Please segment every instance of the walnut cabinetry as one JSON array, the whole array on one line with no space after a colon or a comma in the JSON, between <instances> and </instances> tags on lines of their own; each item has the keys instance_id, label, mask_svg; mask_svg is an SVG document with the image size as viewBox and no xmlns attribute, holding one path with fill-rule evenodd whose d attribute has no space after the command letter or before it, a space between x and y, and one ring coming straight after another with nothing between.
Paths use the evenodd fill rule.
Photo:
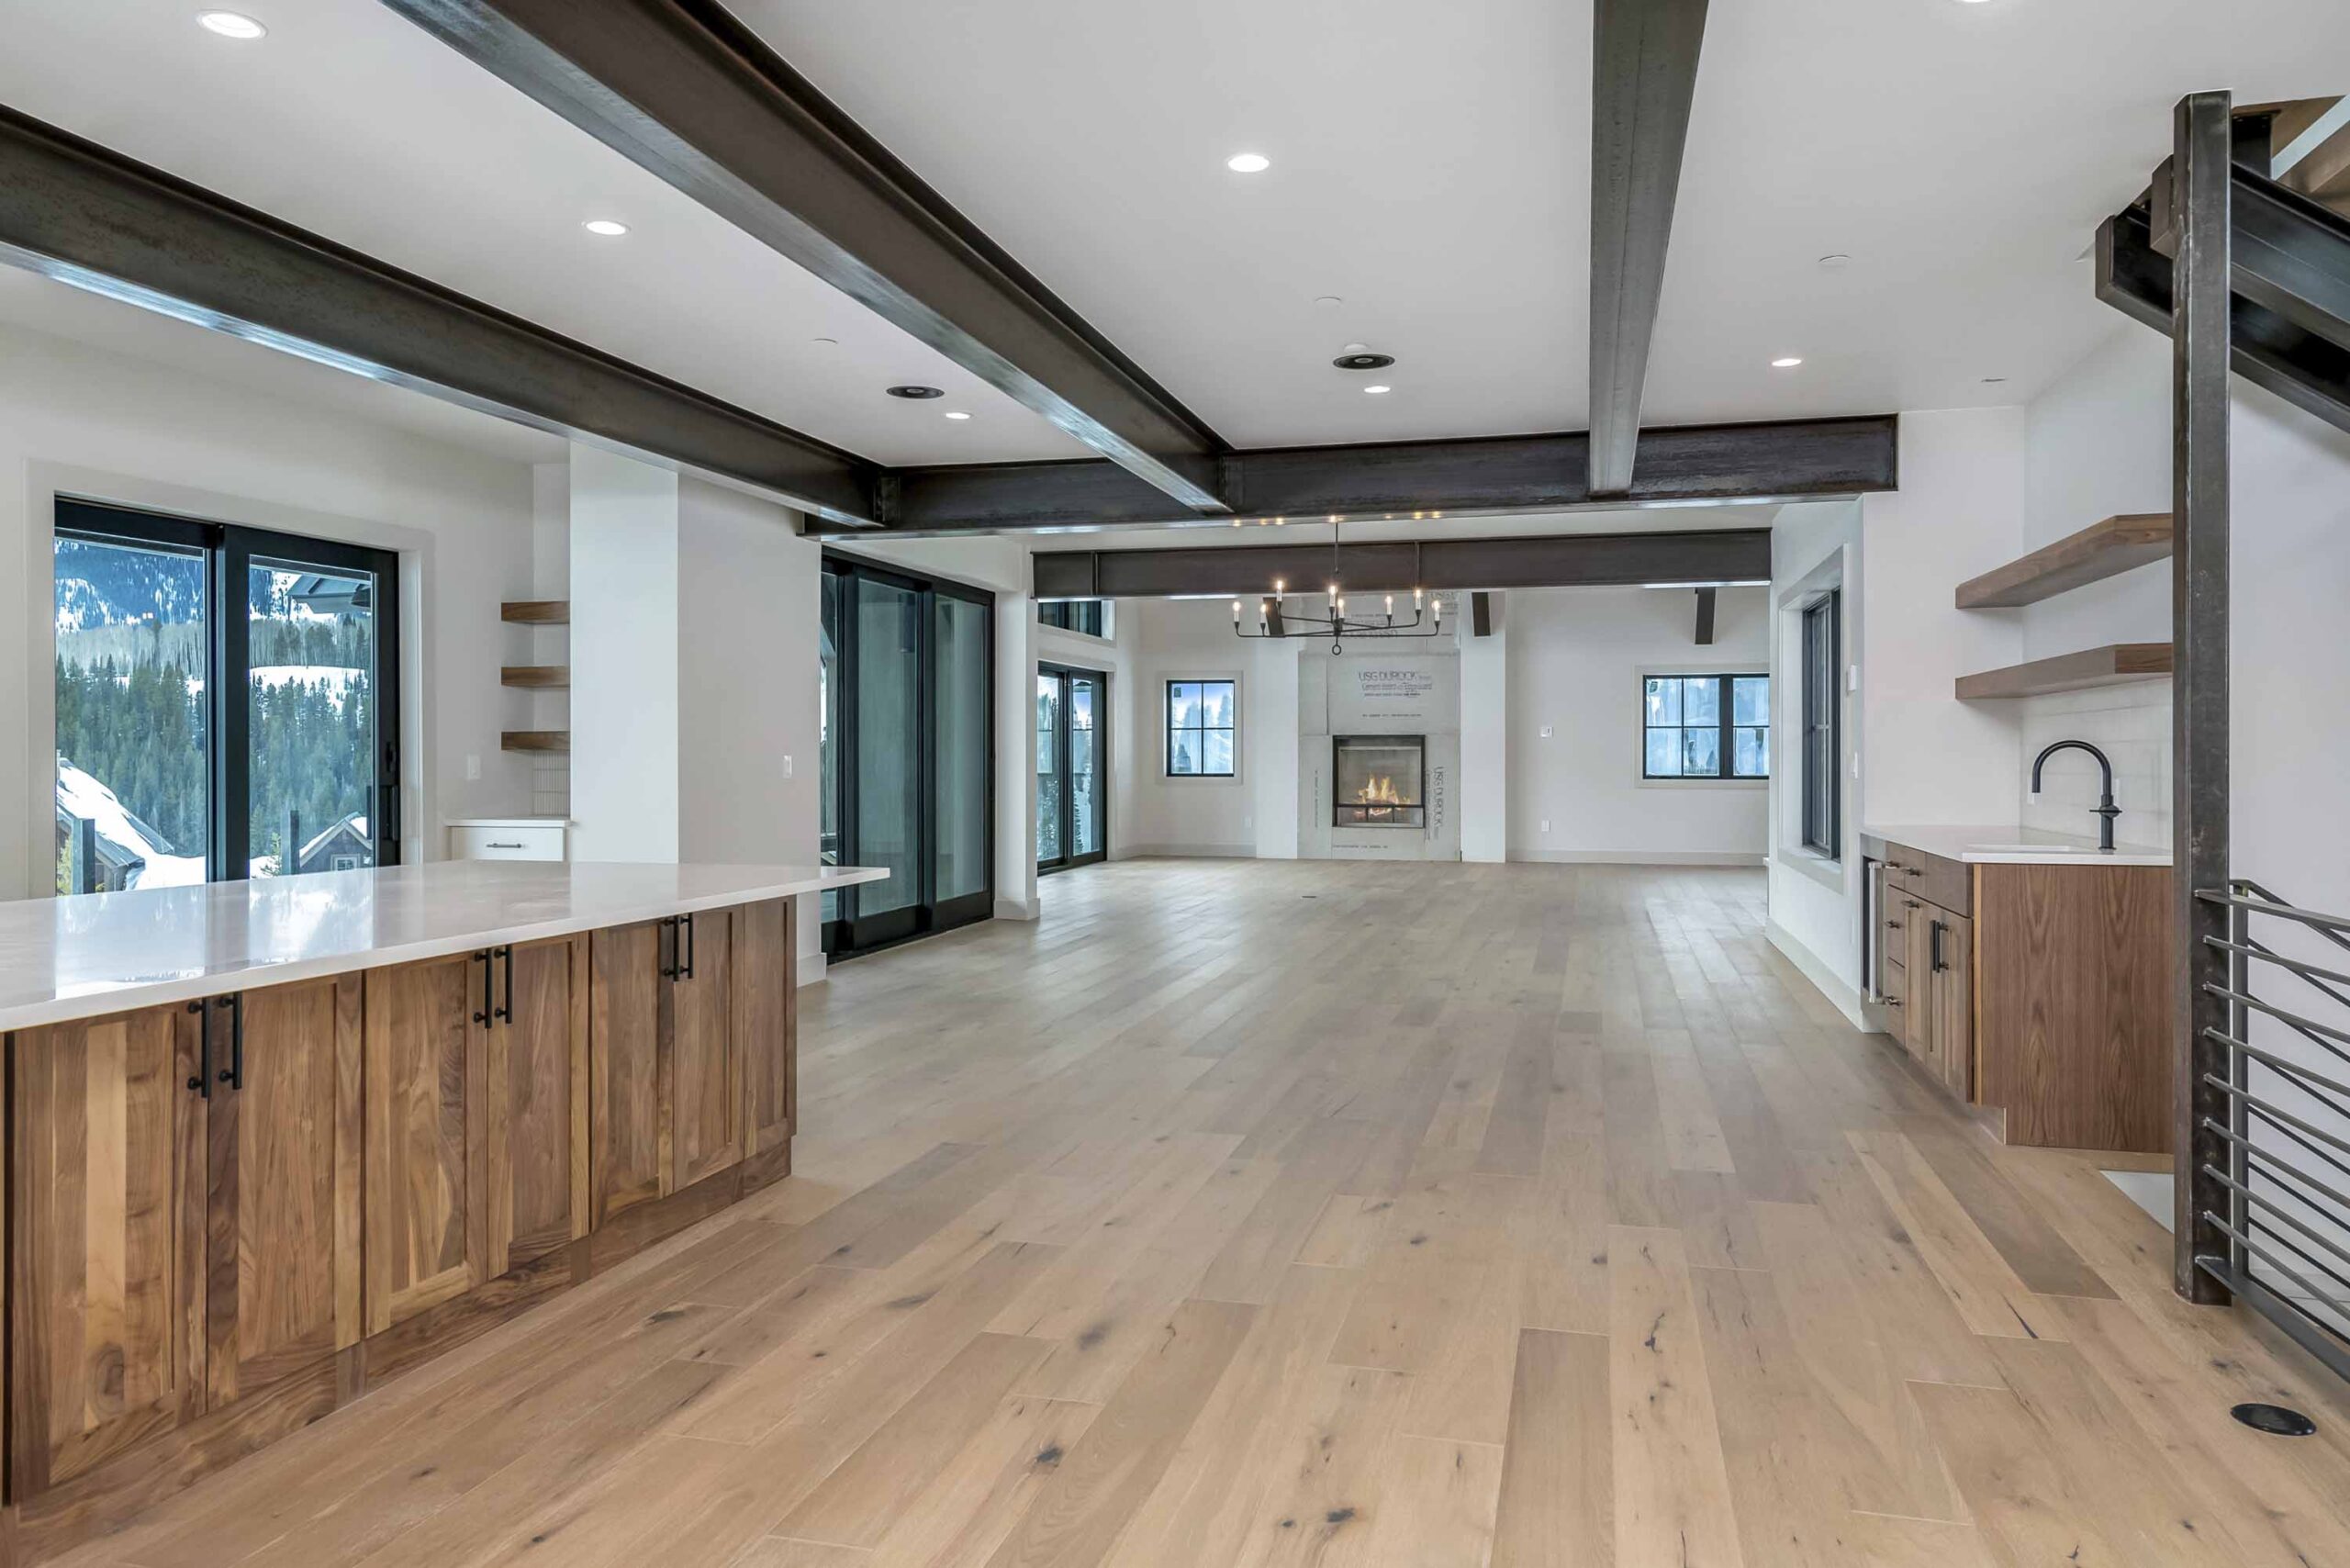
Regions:
<instances>
[{"instance_id":1,"label":"walnut cabinetry","mask_svg":"<svg viewBox=\"0 0 2350 1568\"><path fill-rule=\"evenodd\" d=\"M788 1171L794 1084L793 909L781 900L492 947L13 1032L8 1048L7 1503L14 1532L0 1532L0 1564L51 1555L118 1518Z\"/></svg>"},{"instance_id":2,"label":"walnut cabinetry","mask_svg":"<svg viewBox=\"0 0 2350 1568\"><path fill-rule=\"evenodd\" d=\"M2085 855L2074 863L1964 863L1897 842L1864 836L1869 854L1874 980L1884 1025L1925 1070L1956 1097L1986 1108L2009 1143L2164 1153L2169 1149L2168 869L2160 866L2109 864Z\"/></svg>"}]
</instances>

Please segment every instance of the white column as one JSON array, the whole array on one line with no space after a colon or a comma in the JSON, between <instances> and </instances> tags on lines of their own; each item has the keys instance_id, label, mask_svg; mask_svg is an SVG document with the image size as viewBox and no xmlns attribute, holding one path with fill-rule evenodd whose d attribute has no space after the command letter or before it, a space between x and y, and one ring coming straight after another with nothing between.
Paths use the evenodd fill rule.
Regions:
<instances>
[{"instance_id":1,"label":"white column","mask_svg":"<svg viewBox=\"0 0 2350 1568\"><path fill-rule=\"evenodd\" d=\"M1003 590L996 594L996 850L995 912L998 918L1035 919L1038 913L1035 845L1036 656L1035 601L1029 593Z\"/></svg>"},{"instance_id":2,"label":"white column","mask_svg":"<svg viewBox=\"0 0 2350 1568\"><path fill-rule=\"evenodd\" d=\"M1457 633L1460 650L1460 844L1463 861L1498 863L1507 859L1507 625L1503 593L1490 594L1490 635L1476 637L1465 595L1461 597Z\"/></svg>"},{"instance_id":3,"label":"white column","mask_svg":"<svg viewBox=\"0 0 2350 1568\"><path fill-rule=\"evenodd\" d=\"M597 448L574 443L570 462L571 776L576 857L582 860L674 862L679 857L679 686L678 481L677 474Z\"/></svg>"},{"instance_id":4,"label":"white column","mask_svg":"<svg viewBox=\"0 0 2350 1568\"><path fill-rule=\"evenodd\" d=\"M1244 722L1249 754L1242 765L1250 777L1255 852L1259 858L1298 858L1300 851L1299 770L1301 762L1300 660L1304 639L1268 639L1254 644L1253 689L1247 699L1250 711Z\"/></svg>"}]
</instances>

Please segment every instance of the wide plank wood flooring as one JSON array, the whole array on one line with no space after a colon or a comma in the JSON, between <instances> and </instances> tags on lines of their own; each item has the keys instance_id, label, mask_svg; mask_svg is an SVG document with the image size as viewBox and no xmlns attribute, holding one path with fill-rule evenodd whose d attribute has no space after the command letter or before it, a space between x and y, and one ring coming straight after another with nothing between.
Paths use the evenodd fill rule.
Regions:
<instances>
[{"instance_id":1,"label":"wide plank wood flooring","mask_svg":"<svg viewBox=\"0 0 2350 1568\"><path fill-rule=\"evenodd\" d=\"M845 965L804 995L800 1175L177 1497L74 1560L151 1568L665 1564L665 1568L1585 1568L2069 1565L2350 1564L2350 1405L2342 1389L2244 1315L2182 1305L2168 1291L2168 1238L2080 1156L1995 1146L1879 1038L1859 1035L1765 942L1763 875L1743 870L1133 860L1047 879L1040 924L996 923ZM2229 1421L2230 1404L2277 1398L2317 1416L2315 1439L2264 1439Z\"/></svg>"}]
</instances>

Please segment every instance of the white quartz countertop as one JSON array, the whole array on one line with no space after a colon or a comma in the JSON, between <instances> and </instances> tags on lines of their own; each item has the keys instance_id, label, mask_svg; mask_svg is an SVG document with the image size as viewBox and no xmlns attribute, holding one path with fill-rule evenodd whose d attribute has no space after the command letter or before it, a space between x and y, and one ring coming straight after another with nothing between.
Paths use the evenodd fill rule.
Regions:
<instances>
[{"instance_id":1,"label":"white quartz countertop","mask_svg":"<svg viewBox=\"0 0 2350 1568\"><path fill-rule=\"evenodd\" d=\"M0 903L0 1032L274 984L887 879L886 869L810 866L445 861L408 866Z\"/></svg>"},{"instance_id":2,"label":"white quartz countertop","mask_svg":"<svg viewBox=\"0 0 2350 1568\"><path fill-rule=\"evenodd\" d=\"M2113 853L2099 852L2096 837L2007 825L1863 825L1862 834L1912 847L1951 860L1972 864L2085 864L2167 867L2173 862L2170 848L2118 842Z\"/></svg>"}]
</instances>

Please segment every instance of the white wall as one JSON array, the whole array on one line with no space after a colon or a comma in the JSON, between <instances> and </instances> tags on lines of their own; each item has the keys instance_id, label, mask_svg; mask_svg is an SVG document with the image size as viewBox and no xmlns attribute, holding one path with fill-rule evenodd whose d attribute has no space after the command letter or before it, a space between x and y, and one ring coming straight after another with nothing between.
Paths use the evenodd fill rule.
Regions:
<instances>
[{"instance_id":1,"label":"white wall","mask_svg":"<svg viewBox=\"0 0 2350 1568\"><path fill-rule=\"evenodd\" d=\"M1544 673L1529 668L1525 678L1512 679L1512 664L1525 655L1525 640L1513 641L1512 628L1516 620L1542 617L1533 594L1489 594L1488 636L1474 636L1472 612L1464 608L1456 619L1455 640L1459 652L1460 702L1459 832L1460 857L1469 862L1497 863L1510 859L1516 825L1511 813L1512 800L1525 800L1526 781L1511 744L1514 720L1510 703L1514 689L1525 700L1530 678L1538 694L1549 689Z\"/></svg>"},{"instance_id":2,"label":"white wall","mask_svg":"<svg viewBox=\"0 0 2350 1568\"><path fill-rule=\"evenodd\" d=\"M1267 732L1281 710L1279 701L1259 703L1257 650L1270 645L1234 635L1228 600L1122 600L1117 614L1134 619L1137 639L1124 739L1133 796L1125 844L1128 853L1248 857L1257 854L1258 780L1263 768L1277 765L1279 739ZM1164 774L1163 694L1166 680L1193 678L1235 680L1239 714L1234 778L1170 778ZM1283 797L1293 802L1296 710L1293 690L1287 705L1291 765Z\"/></svg>"},{"instance_id":3,"label":"white wall","mask_svg":"<svg viewBox=\"0 0 2350 1568\"><path fill-rule=\"evenodd\" d=\"M576 442L571 452L569 493L573 708L571 781L576 858L585 860L673 862L680 853L680 688L679 476L674 472Z\"/></svg>"},{"instance_id":4,"label":"white wall","mask_svg":"<svg viewBox=\"0 0 2350 1568\"><path fill-rule=\"evenodd\" d=\"M411 859L440 857L442 816L514 810L530 797L526 763L499 750L499 731L529 724L529 698L498 685L498 667L509 659L498 602L531 592L532 504L531 467L357 417L341 409L286 398L17 328L0 326L0 602L19 627L0 643L0 898L50 891L54 741L52 552L53 498L60 493L397 550L402 554L405 845ZM477 759L482 777L466 779L467 758Z\"/></svg>"},{"instance_id":5,"label":"white wall","mask_svg":"<svg viewBox=\"0 0 2350 1568\"><path fill-rule=\"evenodd\" d=\"M567 459L532 465L532 563L530 598L541 600L569 599L570 465ZM532 814L567 817L570 813L570 765L567 754L534 754L528 758L530 779L529 811ZM568 666L570 644L568 625L509 628L509 642L523 650L522 663ZM532 692L530 727L542 730L570 729L570 692L566 688Z\"/></svg>"},{"instance_id":6,"label":"white wall","mask_svg":"<svg viewBox=\"0 0 2350 1568\"><path fill-rule=\"evenodd\" d=\"M1638 588L1569 588L1515 591L1506 596L1506 810L1508 857L1519 860L1710 861L1761 863L1767 846L1768 791L1762 783L1644 781L1641 777L1642 675L1653 673L1764 672L1770 668L1768 589L1757 587L1719 590L1714 644L1695 644L1695 592ZM1481 756L1468 744L1472 659L1483 644L1472 637L1463 641L1463 790L1473 790ZM1464 818L1464 857L1472 822Z\"/></svg>"}]
</instances>

